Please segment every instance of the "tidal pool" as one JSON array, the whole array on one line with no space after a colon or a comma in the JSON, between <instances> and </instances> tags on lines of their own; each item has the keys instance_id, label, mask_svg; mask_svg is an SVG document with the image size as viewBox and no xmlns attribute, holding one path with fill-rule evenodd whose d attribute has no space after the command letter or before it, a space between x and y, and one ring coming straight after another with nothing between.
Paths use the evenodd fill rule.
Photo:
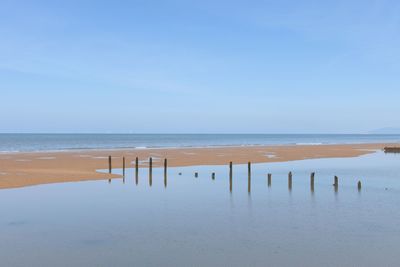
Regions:
<instances>
[{"instance_id":1,"label":"tidal pool","mask_svg":"<svg viewBox=\"0 0 400 267\"><path fill-rule=\"evenodd\" d=\"M44 185L0 191L0 254L1 266L397 266L400 259L398 248L400 241L400 156L378 153L356 158L324 159L252 165L251 192L248 192L247 165L233 165L232 193L229 189L229 166L201 166L169 168L167 186L164 185L163 169L153 168L152 183L150 187L147 169L140 169L138 183L133 169L127 169L125 179ZM310 172L316 172L314 190L310 188ZM335 174L339 177L339 185L336 191L332 185ZM292 189L288 188L288 171L293 173ZM272 174L271 186L267 186L267 172ZM356 183L362 181L362 188L359 192ZM210 179L212 171L216 173L215 180Z\"/></svg>"}]
</instances>

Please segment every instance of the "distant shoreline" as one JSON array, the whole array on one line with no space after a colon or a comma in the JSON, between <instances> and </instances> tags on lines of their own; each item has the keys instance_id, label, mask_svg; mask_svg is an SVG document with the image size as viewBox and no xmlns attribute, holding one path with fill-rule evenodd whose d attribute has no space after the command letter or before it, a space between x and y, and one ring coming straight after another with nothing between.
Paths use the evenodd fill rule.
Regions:
<instances>
[{"instance_id":1,"label":"distant shoreline","mask_svg":"<svg viewBox=\"0 0 400 267\"><path fill-rule=\"evenodd\" d=\"M99 170L108 168L108 156L112 156L112 168L122 168L122 157L126 157L126 168L133 168L136 156L141 160L140 167L147 167L147 161L150 156L154 158L153 167L162 167L162 159L167 158L169 167L178 167L202 165L225 165L231 161L235 164L243 164L249 161L256 163L281 162L310 159L355 157L372 153L387 146L396 146L400 143L383 143L363 144L305 145L235 146L192 148L163 148L141 149L90 149L56 152L32 152L0 153L0 160L1 164L0 171L0 188L12 188L43 184L54 183L119 178L119 175L97 172Z\"/></svg>"},{"instance_id":2,"label":"distant shoreline","mask_svg":"<svg viewBox=\"0 0 400 267\"><path fill-rule=\"evenodd\" d=\"M55 150L47 150L25 151L0 151L0 155L21 154L29 154L52 153L61 153L96 152L118 151L122 151L155 150L167 150L194 149L210 149L214 148L218 149L223 148L235 148L258 147L270 147L293 146L323 146L346 145L373 145L378 143L371 143L365 142L367 143L300 143L278 144L273 144L269 145L261 144L254 144L234 145L236 144L228 145L219 145L197 146L168 146L130 147L101 148L71 148ZM389 144L394 144L393 142Z\"/></svg>"},{"instance_id":3,"label":"distant shoreline","mask_svg":"<svg viewBox=\"0 0 400 267\"><path fill-rule=\"evenodd\" d=\"M14 134L6 133L0 133L0 154L26 152L26 153L41 152L48 153L70 151L74 152L83 150L146 149L210 148L214 148L244 146L301 145L320 145L353 144L358 143L363 144L386 143L395 143L400 142L400 135L394 134L73 134L19 133Z\"/></svg>"}]
</instances>

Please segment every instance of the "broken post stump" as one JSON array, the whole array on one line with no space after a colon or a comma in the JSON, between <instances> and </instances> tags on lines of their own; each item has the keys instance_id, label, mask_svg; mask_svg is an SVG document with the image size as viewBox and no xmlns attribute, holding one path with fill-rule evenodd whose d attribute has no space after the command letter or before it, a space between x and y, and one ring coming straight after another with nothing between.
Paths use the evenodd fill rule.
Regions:
<instances>
[{"instance_id":1,"label":"broken post stump","mask_svg":"<svg viewBox=\"0 0 400 267\"><path fill-rule=\"evenodd\" d=\"M310 178L310 186L312 193L314 190L314 180L315 174L316 173L312 172Z\"/></svg>"},{"instance_id":2,"label":"broken post stump","mask_svg":"<svg viewBox=\"0 0 400 267\"><path fill-rule=\"evenodd\" d=\"M268 187L271 187L272 181L272 174L269 173L268 176Z\"/></svg>"}]
</instances>

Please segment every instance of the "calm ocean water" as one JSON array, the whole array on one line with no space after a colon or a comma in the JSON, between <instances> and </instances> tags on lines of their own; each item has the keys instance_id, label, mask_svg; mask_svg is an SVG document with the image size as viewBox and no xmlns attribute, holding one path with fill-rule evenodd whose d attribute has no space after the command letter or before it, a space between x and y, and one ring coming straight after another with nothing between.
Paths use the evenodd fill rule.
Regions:
<instances>
[{"instance_id":1,"label":"calm ocean water","mask_svg":"<svg viewBox=\"0 0 400 267\"><path fill-rule=\"evenodd\" d=\"M252 165L251 192L248 192L247 165L233 165L233 190L229 190L229 171L227 166L198 166L169 168L167 185L164 180L162 167L153 169L152 183L150 187L148 168L140 169L137 185L134 169L127 169L125 179L44 185L15 189L0 190L0 255L2 266L309 266L399 266L400 222L400 155L380 152L356 158L324 159ZM288 171L293 171L293 187L288 190ZM310 172L316 172L314 189L310 188ZM340 177L337 191L332 185L334 174ZM272 173L272 186L267 186L266 173ZM362 181L362 191L357 190L358 179ZM211 171L216 173L215 180L211 180ZM115 169L114 173L122 173L121 169ZM196 179L193 172L200 173Z\"/></svg>"},{"instance_id":2,"label":"calm ocean water","mask_svg":"<svg viewBox=\"0 0 400 267\"><path fill-rule=\"evenodd\" d=\"M143 148L166 147L191 147L224 146L257 145L288 144L325 144L348 143L400 142L400 135L346 134L0 134L0 152L37 151L67 150L80 149L99 149L122 148Z\"/></svg>"}]
</instances>

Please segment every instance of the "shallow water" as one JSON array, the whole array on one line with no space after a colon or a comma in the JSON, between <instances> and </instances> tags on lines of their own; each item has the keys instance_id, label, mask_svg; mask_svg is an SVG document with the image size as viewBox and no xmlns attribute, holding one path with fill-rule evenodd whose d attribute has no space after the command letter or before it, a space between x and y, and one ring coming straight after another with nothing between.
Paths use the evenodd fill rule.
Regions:
<instances>
[{"instance_id":1,"label":"shallow water","mask_svg":"<svg viewBox=\"0 0 400 267\"><path fill-rule=\"evenodd\" d=\"M228 166L201 166L168 169L167 187L164 186L163 169L153 169L152 185L150 188L147 170L140 170L138 184L135 184L134 170L127 169L125 180L99 181L46 185L0 191L0 257L3 266L222 266L397 266L400 259L398 248L400 241L400 163L400 156L378 153L357 158L345 159L326 159L252 165L251 193L248 192L247 165L234 165L232 193L229 189ZM309 177L312 171L316 171L314 191L310 189ZM287 173L293 171L293 186L289 191ZM337 190L332 186L334 174L339 177L339 186ZM268 187L266 173L272 173L272 185ZM358 180L363 181L360 193L356 185ZM216 172L216 180L211 180L211 172ZM198 179L194 177L194 171L199 173Z\"/></svg>"}]
</instances>

